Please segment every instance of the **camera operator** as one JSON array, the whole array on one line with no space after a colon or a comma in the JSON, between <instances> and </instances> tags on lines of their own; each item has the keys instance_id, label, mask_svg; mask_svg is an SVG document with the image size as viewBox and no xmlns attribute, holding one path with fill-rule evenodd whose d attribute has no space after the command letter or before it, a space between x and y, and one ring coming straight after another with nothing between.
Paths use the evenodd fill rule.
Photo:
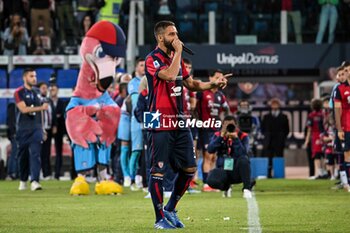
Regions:
<instances>
[{"instance_id":1,"label":"camera operator","mask_svg":"<svg viewBox=\"0 0 350 233\"><path fill-rule=\"evenodd\" d=\"M255 155L256 157L257 151L256 147L257 147L260 130L260 121L258 117L252 115L252 108L248 100L241 100L239 103L237 112L236 113L237 122L240 129L244 132L248 133L249 137L249 143L251 150L248 152L249 156Z\"/></svg>"},{"instance_id":2,"label":"camera operator","mask_svg":"<svg viewBox=\"0 0 350 233\"><path fill-rule=\"evenodd\" d=\"M4 55L27 55L26 46L28 42L28 34L26 28L22 26L21 20L22 20L20 15L18 14L13 14L11 18L11 22L9 27L4 31L3 40L4 38Z\"/></svg>"},{"instance_id":3,"label":"camera operator","mask_svg":"<svg viewBox=\"0 0 350 233\"><path fill-rule=\"evenodd\" d=\"M208 152L213 153L217 152L218 159L217 162L217 168L211 171L208 176L208 183L211 187L222 190L227 192L230 188L231 184L243 183L243 198L252 198L251 190L250 169L250 163L248 155L249 147L249 138L248 134L243 132L237 128L236 119L232 116L229 115L224 118L222 125L221 131L215 133L213 137L212 137L208 146Z\"/></svg>"}]
</instances>

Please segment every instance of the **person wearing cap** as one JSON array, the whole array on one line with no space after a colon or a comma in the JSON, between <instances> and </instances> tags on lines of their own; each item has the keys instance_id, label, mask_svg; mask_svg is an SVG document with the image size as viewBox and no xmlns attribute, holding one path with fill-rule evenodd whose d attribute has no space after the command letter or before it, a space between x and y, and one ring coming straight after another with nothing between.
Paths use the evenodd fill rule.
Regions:
<instances>
[{"instance_id":1,"label":"person wearing cap","mask_svg":"<svg viewBox=\"0 0 350 233\"><path fill-rule=\"evenodd\" d=\"M70 195L85 195L89 194L89 186L85 178L86 172L92 170L97 166L98 174L98 181L95 187L95 194L114 194L122 192L122 187L109 179L107 172L111 151L111 145L115 140L118 125L120 116L120 109L110 96L107 90L112 82L115 75L115 67L121 62L121 57L125 57L126 44L124 33L120 27L108 21L98 21L87 33L81 45L80 52L83 58L83 61L73 95L66 109L66 125L68 134L72 141L72 146L74 153L75 170L77 171L78 175L73 184L70 191Z\"/></svg>"}]
</instances>

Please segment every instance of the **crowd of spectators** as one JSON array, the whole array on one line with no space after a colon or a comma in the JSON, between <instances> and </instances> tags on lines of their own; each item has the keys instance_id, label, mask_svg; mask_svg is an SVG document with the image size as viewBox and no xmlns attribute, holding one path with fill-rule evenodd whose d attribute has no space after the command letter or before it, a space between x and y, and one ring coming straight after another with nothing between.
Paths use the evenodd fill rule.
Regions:
<instances>
[{"instance_id":1,"label":"crowd of spectators","mask_svg":"<svg viewBox=\"0 0 350 233\"><path fill-rule=\"evenodd\" d=\"M290 40L299 43L328 43L349 41L350 18L350 0L320 0L316 1L306 0L216 0L197 0L193 1L185 0L159 0L155 1L145 0L145 31L151 30L156 21L165 19L172 20L177 24L182 40L186 42L203 43L208 43L208 11L216 11L216 42L221 43L235 43L235 35L257 35L257 42L280 43L280 27L281 11L287 11L287 24ZM121 25L122 29L127 30L130 0L0 0L0 8L1 54L7 55L75 53L77 46L88 29L96 21L103 19L110 20ZM146 43L154 43L153 33L145 34Z\"/></svg>"}]
</instances>

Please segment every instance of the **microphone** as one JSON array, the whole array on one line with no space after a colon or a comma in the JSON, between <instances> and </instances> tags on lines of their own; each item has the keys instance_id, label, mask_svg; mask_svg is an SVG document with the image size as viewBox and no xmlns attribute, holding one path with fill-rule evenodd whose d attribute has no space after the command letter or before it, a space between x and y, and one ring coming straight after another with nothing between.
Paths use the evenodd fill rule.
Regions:
<instances>
[{"instance_id":1,"label":"microphone","mask_svg":"<svg viewBox=\"0 0 350 233\"><path fill-rule=\"evenodd\" d=\"M189 54L192 55L194 55L194 52L183 44L182 43L183 48L183 52L184 51Z\"/></svg>"}]
</instances>

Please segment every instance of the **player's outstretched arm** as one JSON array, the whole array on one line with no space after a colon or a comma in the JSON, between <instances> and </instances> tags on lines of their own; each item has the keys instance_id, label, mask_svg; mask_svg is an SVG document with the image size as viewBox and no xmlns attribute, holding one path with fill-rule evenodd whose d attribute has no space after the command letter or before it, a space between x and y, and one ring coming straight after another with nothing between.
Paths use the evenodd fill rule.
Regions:
<instances>
[{"instance_id":1,"label":"player's outstretched arm","mask_svg":"<svg viewBox=\"0 0 350 233\"><path fill-rule=\"evenodd\" d=\"M218 87L224 89L227 85L227 78L232 76L231 72L230 74L227 74L215 81L211 82L203 82L198 80L194 80L191 76L185 80L184 81L184 85L191 91L202 91L207 90Z\"/></svg>"}]
</instances>

